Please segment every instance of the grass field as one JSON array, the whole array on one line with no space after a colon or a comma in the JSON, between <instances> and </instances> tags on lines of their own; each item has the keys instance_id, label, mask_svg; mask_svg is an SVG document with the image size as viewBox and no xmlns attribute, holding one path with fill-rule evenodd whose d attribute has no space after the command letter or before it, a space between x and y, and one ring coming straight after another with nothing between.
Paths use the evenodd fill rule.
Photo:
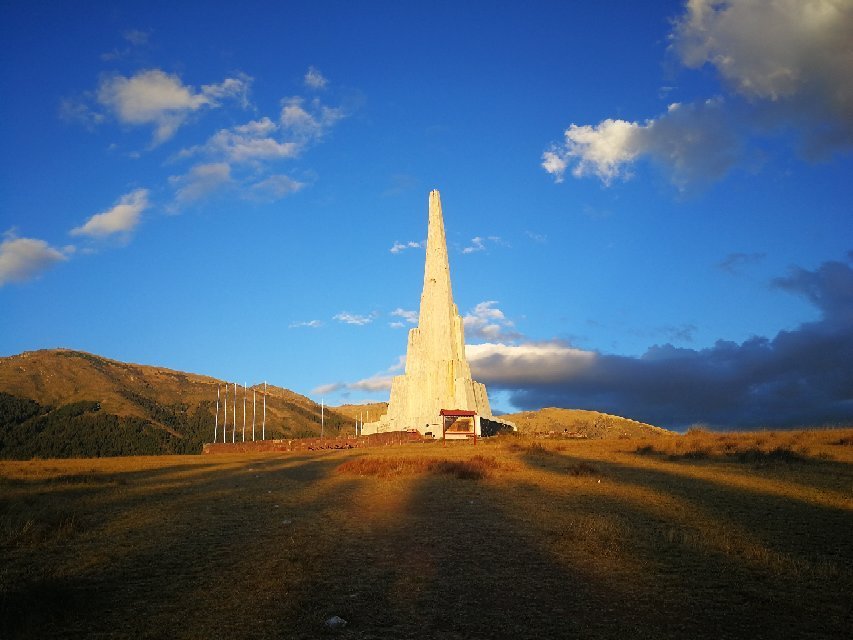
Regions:
<instances>
[{"instance_id":1,"label":"grass field","mask_svg":"<svg viewBox=\"0 0 853 640\"><path fill-rule=\"evenodd\" d=\"M0 637L183 638L848 638L853 620L853 429L794 433L712 434L701 432L647 440L537 441L514 437L444 447L439 444L305 453L0 462ZM347 626L329 630L324 622L337 614Z\"/></svg>"}]
</instances>

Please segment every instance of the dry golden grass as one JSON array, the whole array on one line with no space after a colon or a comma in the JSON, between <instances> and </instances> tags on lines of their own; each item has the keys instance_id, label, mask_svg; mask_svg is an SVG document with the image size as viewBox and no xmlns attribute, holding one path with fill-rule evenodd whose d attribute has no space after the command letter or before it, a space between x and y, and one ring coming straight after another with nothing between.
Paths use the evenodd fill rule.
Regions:
<instances>
[{"instance_id":1,"label":"dry golden grass","mask_svg":"<svg viewBox=\"0 0 853 640\"><path fill-rule=\"evenodd\" d=\"M423 456L414 457L410 456L385 457L371 456L362 457L342 463L336 470L339 473L362 476L369 475L385 478L392 476L419 474L427 473L437 475L450 475L460 479L483 479L506 466L490 456L474 455L467 460L452 460L444 458L430 458Z\"/></svg>"},{"instance_id":2,"label":"dry golden grass","mask_svg":"<svg viewBox=\"0 0 853 640\"><path fill-rule=\"evenodd\" d=\"M0 462L0 637L207 638L551 638L845 638L853 621L853 430L790 433L705 434L637 440L539 442L518 436L458 445L421 444L366 450L299 453L15 462ZM349 621L344 629L327 630L323 622L335 614ZM754 450L768 454L757 458L739 454ZM781 448L797 456L772 454Z\"/></svg>"}]
</instances>

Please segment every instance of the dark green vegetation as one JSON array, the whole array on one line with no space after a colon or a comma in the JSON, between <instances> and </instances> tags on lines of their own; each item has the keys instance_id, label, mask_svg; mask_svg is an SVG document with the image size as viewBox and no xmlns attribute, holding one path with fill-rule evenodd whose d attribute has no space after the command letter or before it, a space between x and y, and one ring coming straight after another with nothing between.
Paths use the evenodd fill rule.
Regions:
<instances>
[{"instance_id":1,"label":"dark green vegetation","mask_svg":"<svg viewBox=\"0 0 853 640\"><path fill-rule=\"evenodd\" d=\"M102 411L100 403L92 401L79 401L54 408L42 406L31 400L22 399L0 392L0 457L8 459L97 457L108 456L176 454L198 453L210 432L209 425L213 417L213 410L208 403L202 403L190 414L185 407L164 407L152 404L151 408L161 424L169 424L169 430L158 427L152 421L133 416L119 416Z\"/></svg>"},{"instance_id":2,"label":"dark green vegetation","mask_svg":"<svg viewBox=\"0 0 853 640\"><path fill-rule=\"evenodd\" d=\"M212 378L155 367L124 363L77 351L63 350L44 350L0 359L0 458L27 459L33 457L91 457L125 455L200 453L203 443L213 440L218 386L221 394L218 440L222 440L225 400L225 383ZM266 439L319 436L321 425L320 406L305 397L288 390L270 385L267 389ZM238 386L235 413L233 384L228 387L228 439L243 439L243 389ZM328 407L325 412L325 434L334 436L354 429L354 421ZM249 387L246 396L246 438L251 440L252 391ZM256 438L261 439L262 385L257 387ZM232 429L236 415L236 434Z\"/></svg>"},{"instance_id":3,"label":"dark green vegetation","mask_svg":"<svg viewBox=\"0 0 853 640\"><path fill-rule=\"evenodd\" d=\"M668 436L646 439L537 441L513 436L457 445L417 444L368 450L301 453L0 462L0 638L536 638L827 638L846 638L853 623L853 429L801 433ZM327 630L323 623L336 614L349 622L342 630Z\"/></svg>"}]
</instances>

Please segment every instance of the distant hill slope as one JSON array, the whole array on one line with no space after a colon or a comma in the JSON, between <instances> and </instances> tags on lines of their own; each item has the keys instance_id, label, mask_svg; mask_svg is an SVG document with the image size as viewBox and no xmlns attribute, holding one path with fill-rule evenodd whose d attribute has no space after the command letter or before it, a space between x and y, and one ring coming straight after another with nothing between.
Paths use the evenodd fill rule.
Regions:
<instances>
[{"instance_id":1,"label":"distant hill slope","mask_svg":"<svg viewBox=\"0 0 853 640\"><path fill-rule=\"evenodd\" d=\"M358 419L360 415L365 422L376 421L382 414L386 413L388 406L388 402L378 402L374 403L354 404L348 404L332 407L332 409L338 413L347 417L352 421Z\"/></svg>"},{"instance_id":2,"label":"distant hill slope","mask_svg":"<svg viewBox=\"0 0 853 640\"><path fill-rule=\"evenodd\" d=\"M548 433L552 431L559 433L566 432L590 438L634 437L661 435L673 433L664 429L630 419L593 411L556 408L545 408L539 410L500 415L500 418L515 423L520 433ZM363 404L347 404L334 407L335 411L356 420L360 412L369 411L369 420L374 420L387 411L388 402Z\"/></svg>"},{"instance_id":3,"label":"distant hill slope","mask_svg":"<svg viewBox=\"0 0 853 640\"><path fill-rule=\"evenodd\" d=\"M28 352L0 359L0 458L55 457L200 452L202 443L212 441L215 418L217 387L224 392L219 413L219 441L222 437L225 382L211 377L150 366L125 363L78 351L59 349ZM320 430L320 406L304 396L283 388L267 385L266 439L319 435ZM325 411L326 434L334 434L349 427L351 420L332 409ZM237 386L237 441L242 439L243 415L243 390ZM261 437L263 385L257 389L256 439ZM251 440L252 392L250 387L247 392L246 437ZM232 435L234 409L232 384L228 398L228 440Z\"/></svg>"},{"instance_id":4,"label":"distant hill slope","mask_svg":"<svg viewBox=\"0 0 853 640\"><path fill-rule=\"evenodd\" d=\"M546 408L535 411L528 411L500 416L515 423L520 433L547 433L552 431L558 433L566 432L590 438L636 437L662 435L673 433L664 429L622 417L591 411L556 408Z\"/></svg>"}]
</instances>

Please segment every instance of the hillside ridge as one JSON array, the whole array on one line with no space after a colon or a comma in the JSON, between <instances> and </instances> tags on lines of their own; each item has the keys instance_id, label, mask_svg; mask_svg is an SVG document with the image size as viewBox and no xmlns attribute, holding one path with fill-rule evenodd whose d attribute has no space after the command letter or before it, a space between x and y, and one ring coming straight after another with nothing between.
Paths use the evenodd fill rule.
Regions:
<instances>
[{"instance_id":1,"label":"hillside ridge","mask_svg":"<svg viewBox=\"0 0 853 640\"><path fill-rule=\"evenodd\" d=\"M223 396L220 404L218 441L222 440L224 389L228 383L228 439L243 440L243 390L237 385L237 407L233 403L233 384L210 376L173 370L165 367L128 363L73 349L44 349L0 358L0 391L4 396L0 409L0 457L20 457L26 455L64 455L69 449L50 442L49 434L78 441L76 451L88 456L82 443L92 441L79 430L96 428L100 436L114 442L116 451L138 453L200 453L202 444L213 440L218 386ZM268 384L266 394L266 439L312 436L320 434L320 405L290 389ZM332 409L326 409L325 416L326 434L337 435L352 422ZM246 439L251 440L252 391L261 392L263 384L246 389ZM74 429L50 420L49 415L68 406ZM261 439L263 394L258 393L254 435ZM126 446L122 441L125 436L139 442ZM31 443L39 439L42 450ZM237 430L232 430L236 412ZM93 455L109 455L101 450Z\"/></svg>"}]
</instances>

